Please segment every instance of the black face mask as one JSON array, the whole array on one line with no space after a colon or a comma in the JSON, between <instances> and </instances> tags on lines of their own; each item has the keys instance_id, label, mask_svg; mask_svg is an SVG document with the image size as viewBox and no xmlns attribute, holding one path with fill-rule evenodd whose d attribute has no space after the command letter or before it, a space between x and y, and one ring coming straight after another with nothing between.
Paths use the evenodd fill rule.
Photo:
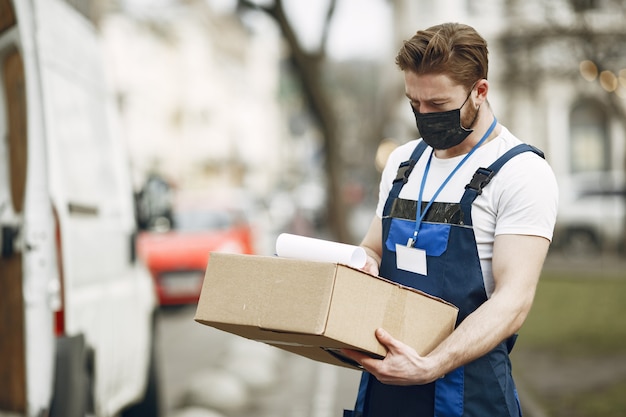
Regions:
<instances>
[{"instance_id":1,"label":"black face mask","mask_svg":"<svg viewBox=\"0 0 626 417\"><path fill-rule=\"evenodd\" d=\"M417 127L424 141L433 148L439 150L443 150L451 148L460 144L473 132L473 129L466 129L461 124L461 110L471 95L472 89L463 103L460 108L453 110L440 112L426 113L419 113L411 105L411 108L415 116ZM473 125L478 115L478 110L473 120L470 126Z\"/></svg>"}]
</instances>

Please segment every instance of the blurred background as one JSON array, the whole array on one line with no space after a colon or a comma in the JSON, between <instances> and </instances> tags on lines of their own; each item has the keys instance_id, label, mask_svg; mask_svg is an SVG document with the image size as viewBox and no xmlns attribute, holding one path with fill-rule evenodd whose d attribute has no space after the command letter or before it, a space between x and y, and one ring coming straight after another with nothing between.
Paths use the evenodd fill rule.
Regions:
<instances>
[{"instance_id":1,"label":"blurred background","mask_svg":"<svg viewBox=\"0 0 626 417\"><path fill-rule=\"evenodd\" d=\"M624 189L626 74L624 50L624 2L613 0L514 1L427 1L353 0L309 2L275 1L73 0L98 25L106 50L106 60L118 103L130 155L134 186L138 192L150 187L150 179L159 178L177 192L199 192L216 204L233 205L244 210L263 231L258 237L258 251L272 252L272 235L285 229L357 243L368 225L377 196L378 174L387 153L396 145L416 137L413 118L405 102L402 76L394 64L395 51L417 29L444 21L461 21L475 26L490 44L490 99L498 119L522 139L544 150L560 182L561 206L554 248L575 256L624 249Z\"/></svg>"},{"instance_id":2,"label":"blurred background","mask_svg":"<svg viewBox=\"0 0 626 417\"><path fill-rule=\"evenodd\" d=\"M127 136L136 190L145 190L156 176L178 191L198 191L214 203L234 206L248 215L255 232L255 252L271 255L276 234L285 231L357 244L368 226L377 198L379 173L390 150L418 135L404 95L403 77L394 64L395 52L416 30L445 21L460 21L476 27L490 45L490 100L498 119L520 138L544 150L560 184L560 209L553 247L526 338L520 337L519 376L536 396L537 405L528 406L536 415L571 416L624 415L626 404L613 402L626 387L626 330L613 330L609 322L619 323L624 307L611 297L625 295L623 258L626 217L626 1L604 0L431 0L241 1L230 0L165 1L122 0L90 4L101 30ZM616 304L598 312L596 303ZM567 326L557 338L549 337ZM561 305L568 298L573 306Z\"/></svg>"},{"instance_id":3,"label":"blurred background","mask_svg":"<svg viewBox=\"0 0 626 417\"><path fill-rule=\"evenodd\" d=\"M379 175L390 151L418 135L404 92L403 77L393 62L398 49L416 30L450 20L472 25L488 40L490 51L490 101L498 120L522 140L543 149L560 185L560 207L554 239L534 307L513 356L526 415L541 417L614 417L626 414L626 328L624 322L626 290L626 1L620 0L176 0L66 0L95 25L101 39L106 72L115 101L128 154L139 227L137 250L157 282L160 305L159 337L165 408L169 414L189 416L331 416L352 405L359 375L288 357L253 348L245 353L279 365L243 372L258 377L252 390L242 390L222 368L214 369L225 351L238 352L237 342L192 321L199 283L207 259L193 248L272 255L276 236L282 231L357 244L369 226L377 200ZM197 393L196 386L213 386L216 395ZM183 257L190 258L186 271L175 265Z\"/></svg>"}]
</instances>

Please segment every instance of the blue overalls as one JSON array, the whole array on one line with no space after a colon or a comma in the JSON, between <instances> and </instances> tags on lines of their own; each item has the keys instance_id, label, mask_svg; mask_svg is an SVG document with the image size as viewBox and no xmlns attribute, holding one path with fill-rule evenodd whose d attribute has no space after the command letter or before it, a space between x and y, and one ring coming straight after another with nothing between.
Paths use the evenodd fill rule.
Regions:
<instances>
[{"instance_id":1,"label":"blue overalls","mask_svg":"<svg viewBox=\"0 0 626 417\"><path fill-rule=\"evenodd\" d=\"M457 306L459 310L457 325L487 300L476 242L472 226L471 209L472 203L491 179L508 160L522 152L532 151L543 157L542 152L526 144L518 145L503 155L486 169L479 168L468 185L459 203L422 202L422 207L430 206L424 216L415 247L426 250L428 277L396 268L396 243L405 245L413 235L416 223L417 202L398 198L400 191L408 180L411 170L426 148L426 144L420 140L409 161L401 164L383 211L383 251L380 272L380 276L441 298ZM511 374L509 355L516 337L512 337L497 346L487 354L430 384L410 386L396 386L383 384L367 372L363 373L354 411L343 411L345 417L521 417L521 412L515 386Z\"/></svg>"}]
</instances>

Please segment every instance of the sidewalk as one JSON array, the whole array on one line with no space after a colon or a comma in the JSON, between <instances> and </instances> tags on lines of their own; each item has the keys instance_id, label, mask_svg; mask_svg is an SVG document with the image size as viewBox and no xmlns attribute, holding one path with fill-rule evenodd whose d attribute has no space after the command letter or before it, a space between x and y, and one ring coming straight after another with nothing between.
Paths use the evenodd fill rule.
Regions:
<instances>
[{"instance_id":1,"label":"sidewalk","mask_svg":"<svg viewBox=\"0 0 626 417\"><path fill-rule=\"evenodd\" d=\"M615 254L604 254L574 257L565 255L558 253L549 253L544 266L544 271L565 272L569 273L573 279L580 276L587 276L591 273L599 271L613 278L622 279L626 279L626 257Z\"/></svg>"}]
</instances>

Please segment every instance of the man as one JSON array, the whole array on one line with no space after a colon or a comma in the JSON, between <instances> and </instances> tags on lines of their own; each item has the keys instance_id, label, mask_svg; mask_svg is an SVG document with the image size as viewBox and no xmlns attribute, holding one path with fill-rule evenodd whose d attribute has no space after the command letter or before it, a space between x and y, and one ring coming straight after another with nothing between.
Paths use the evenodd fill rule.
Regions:
<instances>
[{"instance_id":1,"label":"man","mask_svg":"<svg viewBox=\"0 0 626 417\"><path fill-rule=\"evenodd\" d=\"M489 83L487 79L487 43L472 27L450 23L419 31L402 46L395 61L404 74L406 93L422 138L401 146L392 153L382 176L377 211L362 244L368 254L367 271L447 300L460 308L455 331L429 354L422 356L382 329L376 331L377 338L389 350L384 360L375 359L358 352L347 350L343 353L365 368L355 409L344 416L382 417L469 416L484 417L521 416L508 354L532 304L537 283L550 242L556 217L558 192L554 175L540 151L524 144L497 122L488 102Z\"/></svg>"}]
</instances>

